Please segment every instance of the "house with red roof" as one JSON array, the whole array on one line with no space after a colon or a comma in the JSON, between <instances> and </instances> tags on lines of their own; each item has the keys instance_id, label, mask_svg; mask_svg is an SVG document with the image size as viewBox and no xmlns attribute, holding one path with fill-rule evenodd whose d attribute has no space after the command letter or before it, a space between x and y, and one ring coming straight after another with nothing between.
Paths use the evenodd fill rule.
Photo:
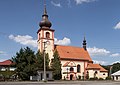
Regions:
<instances>
[{"instance_id":1,"label":"house with red roof","mask_svg":"<svg viewBox=\"0 0 120 85\"><path fill-rule=\"evenodd\" d=\"M2 62L0 62L0 71L7 71L5 70L13 71L16 69L10 65L14 64L13 63L11 60L6 60Z\"/></svg>"},{"instance_id":2,"label":"house with red roof","mask_svg":"<svg viewBox=\"0 0 120 85\"><path fill-rule=\"evenodd\" d=\"M83 47L66 46L59 45L55 45L54 42L54 31L56 30L52 29L51 28L52 24L48 19L47 11L46 9L46 5L44 8L44 12L42 16L42 21L40 21L39 25L40 27L37 32L38 38L38 51L39 49L41 53L42 52L45 50L45 52L49 54L50 63L53 58L53 54L55 50L57 50L61 61L62 67L61 65L62 71L62 79L73 80L82 79L86 79L86 75L87 76L90 78L95 78L93 77L101 78L105 79L108 75L108 71L106 70L98 64L94 64L87 50L86 44L87 45L85 37L84 36L83 44L82 42L83 46Z\"/></svg>"},{"instance_id":3,"label":"house with red roof","mask_svg":"<svg viewBox=\"0 0 120 85\"><path fill-rule=\"evenodd\" d=\"M13 80L15 79L15 73L14 73L16 68L14 67L13 66L14 63L10 60L6 60L2 62L0 62L0 81L4 81Z\"/></svg>"}]
</instances>

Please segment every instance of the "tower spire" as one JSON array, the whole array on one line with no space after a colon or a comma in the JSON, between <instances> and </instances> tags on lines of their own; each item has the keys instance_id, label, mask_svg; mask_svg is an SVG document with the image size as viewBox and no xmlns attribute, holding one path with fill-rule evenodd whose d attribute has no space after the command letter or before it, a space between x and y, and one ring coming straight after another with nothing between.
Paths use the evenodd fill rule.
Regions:
<instances>
[{"instance_id":1,"label":"tower spire","mask_svg":"<svg viewBox=\"0 0 120 85\"><path fill-rule=\"evenodd\" d=\"M46 0L44 0L44 15L47 15L46 4Z\"/></svg>"},{"instance_id":2,"label":"tower spire","mask_svg":"<svg viewBox=\"0 0 120 85\"><path fill-rule=\"evenodd\" d=\"M87 45L86 40L84 35L83 46L84 50L87 50L86 45L86 43Z\"/></svg>"},{"instance_id":3,"label":"tower spire","mask_svg":"<svg viewBox=\"0 0 120 85\"><path fill-rule=\"evenodd\" d=\"M47 13L46 4L46 0L44 0L44 11L42 16L42 20L39 24L39 25L41 28L46 27L50 28L52 25L50 21L49 22Z\"/></svg>"}]
</instances>

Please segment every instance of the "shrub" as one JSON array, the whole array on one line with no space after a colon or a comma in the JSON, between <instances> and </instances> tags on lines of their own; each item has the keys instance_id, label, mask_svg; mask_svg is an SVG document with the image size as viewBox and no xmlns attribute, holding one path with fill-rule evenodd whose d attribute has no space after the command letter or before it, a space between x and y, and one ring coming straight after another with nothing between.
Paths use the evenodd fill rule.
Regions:
<instances>
[{"instance_id":1,"label":"shrub","mask_svg":"<svg viewBox=\"0 0 120 85\"><path fill-rule=\"evenodd\" d=\"M105 78L107 79L105 80L109 80L113 79L109 76Z\"/></svg>"},{"instance_id":2,"label":"shrub","mask_svg":"<svg viewBox=\"0 0 120 85\"><path fill-rule=\"evenodd\" d=\"M81 76L79 74L78 76L78 80L81 80Z\"/></svg>"},{"instance_id":3,"label":"shrub","mask_svg":"<svg viewBox=\"0 0 120 85\"><path fill-rule=\"evenodd\" d=\"M64 80L66 80L65 76L64 75Z\"/></svg>"},{"instance_id":4,"label":"shrub","mask_svg":"<svg viewBox=\"0 0 120 85\"><path fill-rule=\"evenodd\" d=\"M103 78L99 78L99 80L105 80Z\"/></svg>"},{"instance_id":5,"label":"shrub","mask_svg":"<svg viewBox=\"0 0 120 85\"><path fill-rule=\"evenodd\" d=\"M96 77L95 78L91 78L88 80L98 80L98 78Z\"/></svg>"},{"instance_id":6,"label":"shrub","mask_svg":"<svg viewBox=\"0 0 120 85\"><path fill-rule=\"evenodd\" d=\"M88 80L89 79L89 75L86 75L86 79Z\"/></svg>"}]
</instances>

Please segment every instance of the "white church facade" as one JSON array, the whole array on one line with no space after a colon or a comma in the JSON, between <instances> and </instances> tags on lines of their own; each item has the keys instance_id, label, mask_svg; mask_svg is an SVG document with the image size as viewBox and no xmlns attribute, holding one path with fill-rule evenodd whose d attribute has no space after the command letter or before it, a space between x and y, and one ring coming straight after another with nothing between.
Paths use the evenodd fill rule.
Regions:
<instances>
[{"instance_id":1,"label":"white church facade","mask_svg":"<svg viewBox=\"0 0 120 85\"><path fill-rule=\"evenodd\" d=\"M49 54L49 57L50 61L52 60L54 51L57 50L61 61L62 67L61 65L62 71L62 79L73 80L82 79L86 79L87 77L91 78L98 77L96 78L101 78L105 79L108 75L108 71L106 70L98 64L94 64L87 50L86 43L87 45L86 41L85 36L83 42L83 47L66 46L59 45L55 45L54 42L54 32L56 31L51 28L52 24L48 19L47 11L46 9L46 5L44 8L44 12L42 16L42 20L39 25L40 27L37 32L38 38L38 51L39 49L42 53L45 48L45 52Z\"/></svg>"}]
</instances>

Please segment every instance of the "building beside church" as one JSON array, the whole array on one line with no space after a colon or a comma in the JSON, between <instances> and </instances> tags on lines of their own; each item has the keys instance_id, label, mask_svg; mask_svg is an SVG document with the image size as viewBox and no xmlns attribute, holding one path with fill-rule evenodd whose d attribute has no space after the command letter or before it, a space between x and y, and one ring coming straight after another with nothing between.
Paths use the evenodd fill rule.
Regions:
<instances>
[{"instance_id":1,"label":"building beside church","mask_svg":"<svg viewBox=\"0 0 120 85\"><path fill-rule=\"evenodd\" d=\"M14 72L16 68L11 65L15 64L10 60L6 60L2 62L0 62L0 81L13 80L15 80L16 76Z\"/></svg>"},{"instance_id":2,"label":"building beside church","mask_svg":"<svg viewBox=\"0 0 120 85\"><path fill-rule=\"evenodd\" d=\"M15 69L15 67L10 66L13 64L11 60L6 60L2 62L0 62L0 71L5 71L9 70L10 71L14 71Z\"/></svg>"},{"instance_id":3,"label":"building beside church","mask_svg":"<svg viewBox=\"0 0 120 85\"><path fill-rule=\"evenodd\" d=\"M59 45L55 45L54 42L54 34L55 30L51 28L52 24L48 19L47 11L46 9L46 5L44 8L44 12L42 16L42 20L39 24L40 27L38 31L37 30L38 40L38 51L39 49L42 53L45 48L45 52L49 54L50 63L53 58L53 54L55 50L57 50L61 61L62 67L61 65L62 71L62 79L73 80L82 79L86 79L87 77L91 78L95 78L95 77L99 78L103 78L104 80L108 75L108 71L106 70L98 64L94 64L87 50L86 44L87 45L85 37L84 38L83 43L83 47L66 46Z\"/></svg>"},{"instance_id":4,"label":"building beside church","mask_svg":"<svg viewBox=\"0 0 120 85\"><path fill-rule=\"evenodd\" d=\"M116 72L112 74L111 75L112 79L116 81L120 81L120 70Z\"/></svg>"}]
</instances>

